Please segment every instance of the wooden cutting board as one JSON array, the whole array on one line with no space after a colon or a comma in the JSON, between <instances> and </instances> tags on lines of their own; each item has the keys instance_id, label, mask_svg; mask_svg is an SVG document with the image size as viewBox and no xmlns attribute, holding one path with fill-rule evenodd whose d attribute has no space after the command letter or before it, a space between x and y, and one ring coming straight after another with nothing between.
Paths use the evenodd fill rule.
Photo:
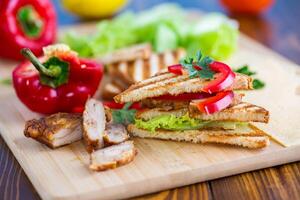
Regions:
<instances>
[{"instance_id":1,"label":"wooden cutting board","mask_svg":"<svg viewBox=\"0 0 300 200\"><path fill-rule=\"evenodd\" d=\"M239 51L228 61L233 66L239 66L243 64L249 64L257 71L259 76L266 81L267 85L265 89L248 93L247 100L256 104L261 105L270 110L271 116L270 124L259 126L264 130L278 138L287 146L285 147L273 141L269 147L259 150L250 150L219 145L204 145L145 139L134 139L139 153L135 160L131 164L106 172L93 172L88 169L88 156L81 141L56 150L52 150L34 141L23 136L24 121L40 116L26 109L18 100L14 94L11 87L1 85L0 92L0 132L40 195L44 199L107 199L126 198L176 187L235 174L300 160L300 97L295 89L300 85L299 67L244 36L240 36ZM0 74L1 78L9 76L14 64L0 61Z\"/></svg>"}]
</instances>

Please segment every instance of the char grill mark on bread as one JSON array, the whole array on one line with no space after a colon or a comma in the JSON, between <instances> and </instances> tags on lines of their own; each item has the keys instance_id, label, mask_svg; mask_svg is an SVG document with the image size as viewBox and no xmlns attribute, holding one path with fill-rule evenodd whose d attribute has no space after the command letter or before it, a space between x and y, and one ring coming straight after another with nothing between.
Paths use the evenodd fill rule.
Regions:
<instances>
[{"instance_id":1,"label":"char grill mark on bread","mask_svg":"<svg viewBox=\"0 0 300 200\"><path fill-rule=\"evenodd\" d=\"M94 99L88 99L87 103L86 101L85 109L83 113L83 134L86 145L88 152L92 152L94 150L99 149L104 147L104 143L103 136L105 128L106 120L105 112L104 107L102 103Z\"/></svg>"},{"instance_id":2,"label":"char grill mark on bread","mask_svg":"<svg viewBox=\"0 0 300 200\"><path fill-rule=\"evenodd\" d=\"M148 58L138 58L134 60L128 61L122 61L108 65L108 73L112 76L117 77L127 84L130 85L134 83L145 79L151 76L156 73L160 70L166 68L169 64L170 63L178 63L181 58L185 55L185 51L182 49L178 49L170 52L166 52L159 54L153 54Z\"/></svg>"},{"instance_id":3,"label":"char grill mark on bread","mask_svg":"<svg viewBox=\"0 0 300 200\"><path fill-rule=\"evenodd\" d=\"M200 112L195 104L191 103L189 107L189 113L190 117L197 119L216 121L231 121L248 122L250 121L255 122L259 122L268 123L269 119L269 112L265 109L261 107L249 103L243 102L242 101L241 103L234 105L214 114L208 115Z\"/></svg>"},{"instance_id":4,"label":"char grill mark on bread","mask_svg":"<svg viewBox=\"0 0 300 200\"><path fill-rule=\"evenodd\" d=\"M124 48L121 49L103 56L100 60L104 65L122 62L130 61L138 59L146 59L150 57L152 53L152 48L150 44L148 43L144 44L135 45L130 47Z\"/></svg>"},{"instance_id":5,"label":"char grill mark on bread","mask_svg":"<svg viewBox=\"0 0 300 200\"><path fill-rule=\"evenodd\" d=\"M114 100L119 103L134 102L149 98L155 97L168 94L172 95L176 95L184 93L193 93L200 92L203 88L209 81L197 78L190 79L188 75L182 75L178 76L168 72L164 72L145 80L137 83L131 86L126 90L122 93L114 97ZM231 89L236 90L247 90L252 89L252 78L241 74L237 73L233 85Z\"/></svg>"},{"instance_id":6,"label":"char grill mark on bread","mask_svg":"<svg viewBox=\"0 0 300 200\"><path fill-rule=\"evenodd\" d=\"M112 98L123 91L122 88L121 88L117 85L113 83L107 83L104 87L102 91L102 95L103 99L114 99Z\"/></svg>"},{"instance_id":7,"label":"char grill mark on bread","mask_svg":"<svg viewBox=\"0 0 300 200\"><path fill-rule=\"evenodd\" d=\"M228 131L214 130L197 130L175 131L159 130L152 132L137 128L135 125L131 124L128 127L128 131L134 136L144 138L149 138L167 140L180 141L198 143L218 143L230 145L234 145L249 148L261 148L265 147L269 145L269 139L264 132L252 125L251 126L252 131L247 134L241 134L237 132L236 133L228 134Z\"/></svg>"},{"instance_id":8,"label":"char grill mark on bread","mask_svg":"<svg viewBox=\"0 0 300 200\"><path fill-rule=\"evenodd\" d=\"M115 169L115 168L129 163L134 160L135 157L137 153L137 149L134 146L134 145L133 141L128 141L115 145L102 149L92 152L90 161L90 165L89 168L95 171L104 171L110 169Z\"/></svg>"},{"instance_id":9,"label":"char grill mark on bread","mask_svg":"<svg viewBox=\"0 0 300 200\"><path fill-rule=\"evenodd\" d=\"M69 144L78 141L82 139L82 119L81 115L77 114L61 113L57 113L37 120L37 119L30 120L26 122L25 127L24 134L26 137L30 137L46 145L51 148L55 148Z\"/></svg>"}]
</instances>

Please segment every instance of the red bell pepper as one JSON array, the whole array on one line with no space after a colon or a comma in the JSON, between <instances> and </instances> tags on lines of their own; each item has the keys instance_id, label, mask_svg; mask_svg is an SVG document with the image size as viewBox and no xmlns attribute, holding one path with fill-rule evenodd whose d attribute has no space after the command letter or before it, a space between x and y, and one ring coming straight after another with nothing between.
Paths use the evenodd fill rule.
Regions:
<instances>
[{"instance_id":1,"label":"red bell pepper","mask_svg":"<svg viewBox=\"0 0 300 200\"><path fill-rule=\"evenodd\" d=\"M231 69L229 66L224 63L214 61L209 64L209 66L213 72L214 71L217 72L216 79L213 80L206 85L202 90L202 91L210 94L221 91L229 87L233 84L235 78L235 74ZM168 71L175 74L179 75L183 75L184 73L184 68L179 64L177 65L173 65L168 67ZM201 67L197 66L193 67L197 70L201 70Z\"/></svg>"},{"instance_id":2,"label":"red bell pepper","mask_svg":"<svg viewBox=\"0 0 300 200\"><path fill-rule=\"evenodd\" d=\"M24 59L20 53L21 48L30 48L34 54L38 56L42 54L42 47L51 44L55 41L57 25L56 20L56 14L53 6L50 0L2 0L0 3L0 57L11 59L19 60Z\"/></svg>"},{"instance_id":3,"label":"red bell pepper","mask_svg":"<svg viewBox=\"0 0 300 200\"><path fill-rule=\"evenodd\" d=\"M220 111L228 107L232 102L234 98L234 93L231 91L222 91L224 92L220 92L211 97L199 100L196 100L191 103L197 104L196 105L200 112L208 114L212 114L216 112Z\"/></svg>"},{"instance_id":4,"label":"red bell pepper","mask_svg":"<svg viewBox=\"0 0 300 200\"><path fill-rule=\"evenodd\" d=\"M168 66L168 71L174 74L179 75L183 75L184 71L183 73L184 70L181 64L178 64L174 65Z\"/></svg>"},{"instance_id":5,"label":"red bell pepper","mask_svg":"<svg viewBox=\"0 0 300 200\"><path fill-rule=\"evenodd\" d=\"M219 72L219 75L217 75L217 78L210 82L204 87L202 91L209 93L213 93L221 91L229 87L233 84L235 78L235 74L228 65L224 64L226 63L218 62L215 61L209 64L209 65L212 70L216 72Z\"/></svg>"},{"instance_id":6,"label":"red bell pepper","mask_svg":"<svg viewBox=\"0 0 300 200\"><path fill-rule=\"evenodd\" d=\"M36 58L29 49L22 50L23 55L31 61L31 63L27 61L20 64L13 72L13 82L16 93L20 100L31 110L39 113L50 114L60 112L82 112L87 99L95 94L103 75L103 69L102 65L90 60L82 59L78 58L76 54L70 53L59 53L54 55L56 56Z\"/></svg>"},{"instance_id":7,"label":"red bell pepper","mask_svg":"<svg viewBox=\"0 0 300 200\"><path fill-rule=\"evenodd\" d=\"M107 101L103 103L104 105L105 106L106 106L112 109L121 109L123 108L125 104L121 103L117 103L113 101ZM141 104L137 102L133 103L129 108L130 109L141 110L142 108Z\"/></svg>"}]
</instances>

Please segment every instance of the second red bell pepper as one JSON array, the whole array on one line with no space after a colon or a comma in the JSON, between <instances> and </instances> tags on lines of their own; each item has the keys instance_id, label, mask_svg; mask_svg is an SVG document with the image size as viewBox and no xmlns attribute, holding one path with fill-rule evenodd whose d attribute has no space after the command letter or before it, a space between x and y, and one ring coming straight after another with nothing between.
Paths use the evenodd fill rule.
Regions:
<instances>
[{"instance_id":1,"label":"second red bell pepper","mask_svg":"<svg viewBox=\"0 0 300 200\"><path fill-rule=\"evenodd\" d=\"M214 61L209 64L210 69L213 71L217 73L215 77L215 79L211 80L208 84L203 87L202 91L211 94L217 92L222 91L225 89L230 87L233 83L235 78L235 74L231 69L229 66L224 63L215 61ZM183 75L184 73L184 68L179 64L175 65L173 65L168 67L168 71L177 75ZM201 67L197 66L193 67L197 70L201 70Z\"/></svg>"},{"instance_id":2,"label":"second red bell pepper","mask_svg":"<svg viewBox=\"0 0 300 200\"><path fill-rule=\"evenodd\" d=\"M74 52L66 50L64 46L54 46L48 51L47 56L37 59L29 49L22 50L23 55L31 61L31 63L26 61L19 65L13 72L13 82L16 93L20 100L31 110L39 113L50 114L60 112L82 112L87 99L95 94L103 75L103 69L102 65L90 60L82 59L78 58Z\"/></svg>"},{"instance_id":3,"label":"second red bell pepper","mask_svg":"<svg viewBox=\"0 0 300 200\"><path fill-rule=\"evenodd\" d=\"M193 101L194 105L195 103L200 112L208 114L214 114L212 113L218 112L228 107L232 102L234 97L234 93L231 91L222 91L224 92L220 92L211 97L199 100L197 100Z\"/></svg>"},{"instance_id":4,"label":"second red bell pepper","mask_svg":"<svg viewBox=\"0 0 300 200\"><path fill-rule=\"evenodd\" d=\"M11 59L19 60L24 59L20 53L21 48L30 48L33 53L38 56L42 54L42 47L51 44L55 41L56 37L57 24L56 21L56 14L53 6L50 0L2 0L0 3L0 57Z\"/></svg>"}]
</instances>

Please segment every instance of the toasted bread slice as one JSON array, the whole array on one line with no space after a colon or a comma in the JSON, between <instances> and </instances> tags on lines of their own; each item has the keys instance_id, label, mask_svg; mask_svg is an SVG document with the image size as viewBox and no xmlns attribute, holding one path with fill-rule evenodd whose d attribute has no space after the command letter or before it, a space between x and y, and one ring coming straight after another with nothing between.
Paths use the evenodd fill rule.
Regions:
<instances>
[{"instance_id":1,"label":"toasted bread slice","mask_svg":"<svg viewBox=\"0 0 300 200\"><path fill-rule=\"evenodd\" d=\"M149 98L157 97L163 95L178 95L184 93L192 93L201 92L205 85L211 81L208 80L197 78L190 79L188 75L177 75L168 72L164 72L157 75L148 79L141 81L131 86L126 90L122 93L114 97L114 100L119 103L134 102ZM247 90L252 89L252 78L248 76L237 73L232 87L227 89L240 90Z\"/></svg>"},{"instance_id":2,"label":"toasted bread slice","mask_svg":"<svg viewBox=\"0 0 300 200\"><path fill-rule=\"evenodd\" d=\"M104 85L102 92L102 98L107 100L111 100L115 96L123 91L122 88L121 88L117 85L113 83L108 83Z\"/></svg>"},{"instance_id":3,"label":"toasted bread slice","mask_svg":"<svg viewBox=\"0 0 300 200\"><path fill-rule=\"evenodd\" d=\"M216 113L208 115L200 112L197 107L194 103L191 103L189 107L189 113L190 117L197 119L216 121L232 121L247 122L251 121L252 122L257 122L268 123L269 119L269 112L265 109L261 107L249 103L243 102L240 103L235 105L234 105Z\"/></svg>"},{"instance_id":4,"label":"toasted bread slice","mask_svg":"<svg viewBox=\"0 0 300 200\"><path fill-rule=\"evenodd\" d=\"M269 112L263 108L249 103L241 102L241 103L234 105L216 113L208 115L200 112L197 107L198 106L192 105L188 107L190 108L185 107L174 109L171 107L164 107L149 109L144 109L137 112L135 117L138 119L149 120L155 117L166 115L173 115L177 117L180 117L188 113L191 118L199 119L207 121L207 120L212 121L226 121L249 122L257 122L268 123L269 117Z\"/></svg>"},{"instance_id":5,"label":"toasted bread slice","mask_svg":"<svg viewBox=\"0 0 300 200\"><path fill-rule=\"evenodd\" d=\"M269 139L267 135L262 131L255 127L256 126L251 125L251 131L246 134L244 133L237 132L225 130L195 130L177 131L173 131L161 130L153 132L137 128L135 125L131 124L132 125L128 125L128 131L134 136L144 138L149 138L167 140L180 141L198 143L217 143L230 145L234 145L249 148L261 148L265 147L269 145Z\"/></svg>"},{"instance_id":6,"label":"toasted bread slice","mask_svg":"<svg viewBox=\"0 0 300 200\"><path fill-rule=\"evenodd\" d=\"M113 52L105 55L100 58L101 62L106 65L115 63L131 61L138 59L147 59L151 56L152 52L152 49L151 44L147 43L143 44L140 44L125 48L120 49Z\"/></svg>"},{"instance_id":7,"label":"toasted bread slice","mask_svg":"<svg viewBox=\"0 0 300 200\"><path fill-rule=\"evenodd\" d=\"M46 145L51 148L55 148L69 144L78 141L82 139L82 119L81 115L77 114L61 113L57 113L37 120L37 119L30 120L26 122L25 127L24 133L26 137L30 137Z\"/></svg>"},{"instance_id":8,"label":"toasted bread slice","mask_svg":"<svg viewBox=\"0 0 300 200\"><path fill-rule=\"evenodd\" d=\"M103 136L106 147L108 145L113 145L121 143L129 139L129 135L124 125L120 124L108 123L106 125L105 131Z\"/></svg>"},{"instance_id":9,"label":"toasted bread slice","mask_svg":"<svg viewBox=\"0 0 300 200\"><path fill-rule=\"evenodd\" d=\"M114 169L117 167L130 163L135 157L137 153L137 149L134 146L134 145L133 141L127 141L120 144L111 146L106 148L95 151L91 154L91 162L89 166L89 168L95 171L102 171L110 169Z\"/></svg>"},{"instance_id":10,"label":"toasted bread slice","mask_svg":"<svg viewBox=\"0 0 300 200\"><path fill-rule=\"evenodd\" d=\"M102 103L94 99L89 99L86 103L84 112L83 113L83 134L86 145L88 152L92 152L94 150L99 149L104 147L104 142L103 137L105 128L106 120L105 112L104 107Z\"/></svg>"},{"instance_id":11,"label":"toasted bread slice","mask_svg":"<svg viewBox=\"0 0 300 200\"><path fill-rule=\"evenodd\" d=\"M155 98L148 98L150 99L145 99L141 101L142 106L148 108L166 108L177 109L189 107L190 101L171 100L162 100ZM237 104L241 102L243 97L244 97L244 94L240 93L234 93L234 98L232 103L230 104L233 105Z\"/></svg>"},{"instance_id":12,"label":"toasted bread slice","mask_svg":"<svg viewBox=\"0 0 300 200\"><path fill-rule=\"evenodd\" d=\"M145 59L140 58L132 61L124 61L117 63L112 64L107 67L109 75L120 79L125 83L130 85L142 80L148 78L161 70L174 63L178 63L180 59L184 57L185 53L184 49L178 49L173 51L156 54L152 54L149 58Z\"/></svg>"}]
</instances>

